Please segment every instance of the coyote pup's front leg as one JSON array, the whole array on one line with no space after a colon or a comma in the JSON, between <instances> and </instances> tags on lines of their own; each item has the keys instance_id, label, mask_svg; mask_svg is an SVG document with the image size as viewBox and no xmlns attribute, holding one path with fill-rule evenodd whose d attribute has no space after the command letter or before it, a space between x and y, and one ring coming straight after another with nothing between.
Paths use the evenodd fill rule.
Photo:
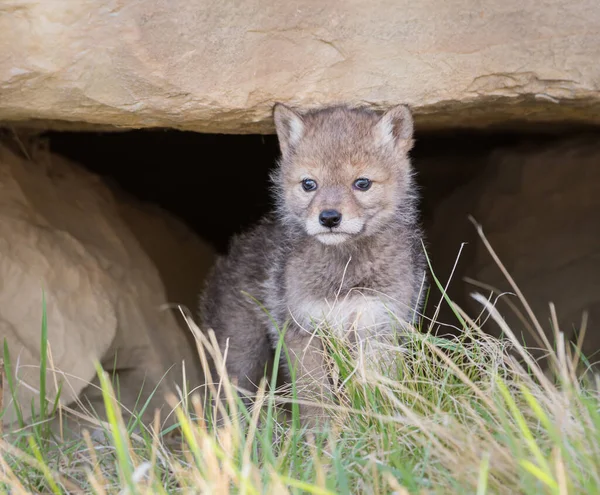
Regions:
<instances>
[{"instance_id":1,"label":"coyote pup's front leg","mask_svg":"<svg viewBox=\"0 0 600 495\"><path fill-rule=\"evenodd\" d=\"M292 375L292 370L288 370L295 380L296 396L299 402L299 413L301 424L310 428L315 428L324 423L329 417L328 411L322 406L331 403L331 389L324 348L321 339L312 333L298 327L294 326L286 332L284 339L289 357L289 366L295 371Z\"/></svg>"}]
</instances>

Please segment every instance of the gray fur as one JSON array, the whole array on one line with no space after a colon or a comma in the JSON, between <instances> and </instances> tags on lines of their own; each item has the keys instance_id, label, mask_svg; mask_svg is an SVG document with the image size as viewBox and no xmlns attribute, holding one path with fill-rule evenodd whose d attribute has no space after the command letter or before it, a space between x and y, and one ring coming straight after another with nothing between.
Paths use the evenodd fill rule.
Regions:
<instances>
[{"instance_id":1,"label":"gray fur","mask_svg":"<svg viewBox=\"0 0 600 495\"><path fill-rule=\"evenodd\" d=\"M247 292L263 304L280 329L290 322L285 340L297 366L300 397L314 399L328 389L328 384L319 339L313 337L314 322L323 314L310 315L311 308L324 308L322 301L347 301L347 305L337 304L341 312L337 318L349 317L343 311L353 311L369 297L368 311L375 307L372 298L379 298L402 321L410 323L421 306L419 295L425 291L425 261L421 243L422 234L418 221L417 203L418 197L408 154L412 144L412 118L407 107L398 105L381 116L369 110L335 106L300 114L278 103L274 113L282 154L277 171L272 176L277 203L276 212L266 217L253 229L233 239L228 256L218 259L201 298L200 313L202 330L213 329L222 348L228 343L227 371L244 389L253 390L272 363L274 347L280 337L266 313L243 292ZM323 208L337 208L342 214L341 232L347 227L351 234L329 235L338 230L308 234L308 230L321 228L314 219ZM383 328L358 331L358 339L374 338L392 333L392 318ZM377 178L368 192L352 189L354 179L368 175ZM301 173L317 180L318 190L306 193L301 187ZM300 407L304 424L311 424L319 414L316 407ZM344 242L329 244L325 243L339 238Z\"/></svg>"}]
</instances>

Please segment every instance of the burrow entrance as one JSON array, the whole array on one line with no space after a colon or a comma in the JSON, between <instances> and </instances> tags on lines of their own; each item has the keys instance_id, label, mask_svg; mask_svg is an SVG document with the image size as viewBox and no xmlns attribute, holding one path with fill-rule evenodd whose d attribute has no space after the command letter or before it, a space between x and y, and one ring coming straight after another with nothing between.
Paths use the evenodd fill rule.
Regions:
<instances>
[{"instance_id":1,"label":"burrow entrance","mask_svg":"<svg viewBox=\"0 0 600 495\"><path fill-rule=\"evenodd\" d=\"M588 313L588 324L592 327L600 322L600 294L597 289L600 276L600 194L600 128L588 128L535 126L511 131L495 129L416 133L416 144L411 154L421 196L421 214L429 252L438 279L444 286L452 272L452 283L447 287L449 296L475 318L482 308L474 304L470 294L476 289L495 303L500 293L518 305L505 278L490 257L467 218L471 214L481 224L509 273L515 278L545 328L552 334L548 302L554 302L566 339L576 339L583 311ZM225 253L231 236L248 228L272 208L269 177L279 155L276 135L221 135L165 130L136 130L121 132L46 132L40 136L47 140L51 152L68 158L142 201L159 206L188 225L198 236L221 253ZM432 279L432 294L425 316L432 317L438 305L444 308L436 321L444 333L457 333L456 318L442 301L440 292ZM500 308L519 334L524 334L527 326L502 302ZM591 332L584 354L600 350L600 333ZM195 289L188 305L193 309L196 300Z\"/></svg>"},{"instance_id":2,"label":"burrow entrance","mask_svg":"<svg viewBox=\"0 0 600 495\"><path fill-rule=\"evenodd\" d=\"M95 133L87 132L47 132L42 136L49 140L51 151L71 159L119 186L140 200L155 203L186 222L197 234L210 243L220 252L225 252L231 235L250 226L272 207L269 185L269 173L275 166L279 151L276 135L229 135L207 134L169 130L134 130L136 131ZM484 168L484 158L491 150L515 146L523 142L543 144L553 142L559 132L564 136L564 131L553 129L545 132L496 132L474 131L440 132L417 135L416 145L411 154L422 196L421 209L425 227L431 223L436 207L457 188L473 180ZM580 135L580 130L571 130L570 135Z\"/></svg>"}]
</instances>

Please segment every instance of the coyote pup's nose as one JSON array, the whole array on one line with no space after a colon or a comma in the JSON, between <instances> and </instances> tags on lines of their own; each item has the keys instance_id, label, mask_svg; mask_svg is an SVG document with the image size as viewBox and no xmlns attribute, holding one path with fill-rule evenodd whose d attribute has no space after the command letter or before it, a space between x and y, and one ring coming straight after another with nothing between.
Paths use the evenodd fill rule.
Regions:
<instances>
[{"instance_id":1,"label":"coyote pup's nose","mask_svg":"<svg viewBox=\"0 0 600 495\"><path fill-rule=\"evenodd\" d=\"M331 228L336 227L341 223L342 214L336 210L330 210L324 210L320 213L319 218L319 223L325 227Z\"/></svg>"}]
</instances>

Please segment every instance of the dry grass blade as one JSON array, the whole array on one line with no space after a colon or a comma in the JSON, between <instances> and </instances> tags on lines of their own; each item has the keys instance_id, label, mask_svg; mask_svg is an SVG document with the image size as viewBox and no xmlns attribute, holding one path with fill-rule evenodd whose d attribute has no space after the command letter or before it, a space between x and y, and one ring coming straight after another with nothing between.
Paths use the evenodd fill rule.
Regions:
<instances>
[{"instance_id":1,"label":"dry grass blade","mask_svg":"<svg viewBox=\"0 0 600 495\"><path fill-rule=\"evenodd\" d=\"M519 299L526 311L546 349L550 350L553 348L547 338L546 334L543 329L529 304L516 283L497 255L484 234L482 226L476 222L472 216L469 216L469 220L473 223L480 238L484 244L488 252L491 256L496 264L500 269Z\"/></svg>"},{"instance_id":2,"label":"dry grass blade","mask_svg":"<svg viewBox=\"0 0 600 495\"><path fill-rule=\"evenodd\" d=\"M15 457L15 458L40 472L45 473L52 476L55 481L61 484L72 493L79 494L84 494L83 490L63 475L55 470L53 470L46 465L34 457L17 448L3 440L0 440L0 452L7 453Z\"/></svg>"}]
</instances>

